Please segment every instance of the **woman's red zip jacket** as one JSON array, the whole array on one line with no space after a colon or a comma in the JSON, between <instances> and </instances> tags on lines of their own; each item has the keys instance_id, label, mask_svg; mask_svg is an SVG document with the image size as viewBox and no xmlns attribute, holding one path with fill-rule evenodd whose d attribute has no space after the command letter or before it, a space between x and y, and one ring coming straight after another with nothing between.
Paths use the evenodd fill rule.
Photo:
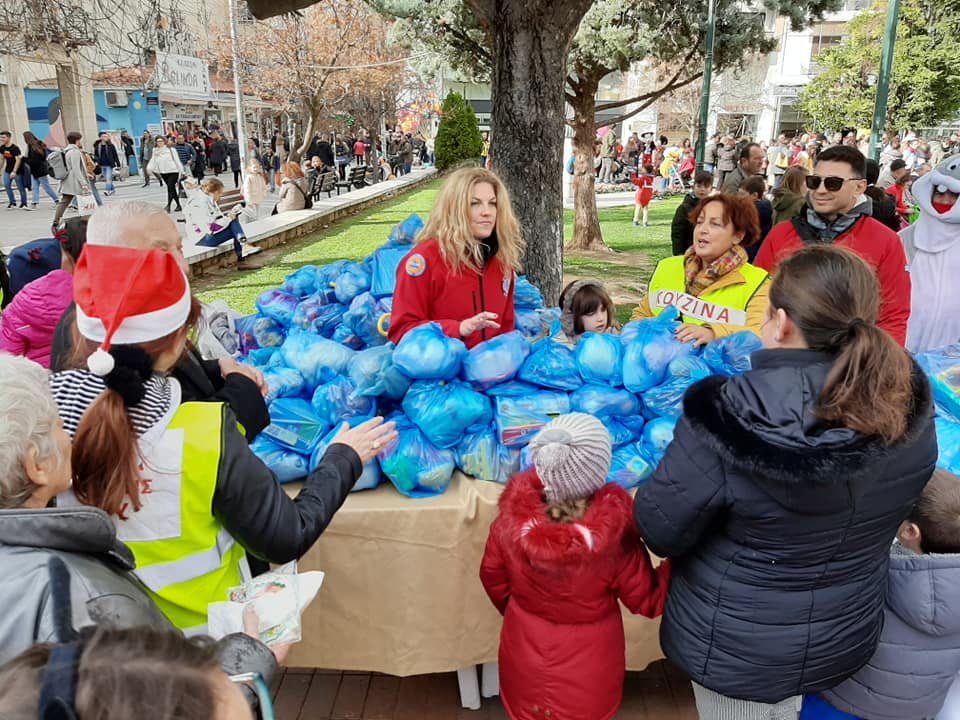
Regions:
<instances>
[{"instance_id":1,"label":"woman's red zip jacket","mask_svg":"<svg viewBox=\"0 0 960 720\"><path fill-rule=\"evenodd\" d=\"M389 339L396 344L412 328L429 321L438 322L446 335L463 340L469 349L479 343L515 329L514 291L515 287L515 273L505 269L499 258L492 258L485 266L482 275L465 266L457 273L453 273L441 256L437 239L429 239L416 245L398 265L389 334ZM496 313L500 328L478 331L464 338L460 337L460 322L484 311Z\"/></svg>"}]
</instances>

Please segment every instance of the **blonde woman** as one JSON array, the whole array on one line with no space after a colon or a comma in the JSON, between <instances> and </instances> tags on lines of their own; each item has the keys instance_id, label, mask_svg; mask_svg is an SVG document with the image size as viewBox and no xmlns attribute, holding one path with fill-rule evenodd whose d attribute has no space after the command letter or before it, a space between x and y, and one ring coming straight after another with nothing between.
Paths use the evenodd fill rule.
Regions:
<instances>
[{"instance_id":1,"label":"blonde woman","mask_svg":"<svg viewBox=\"0 0 960 720\"><path fill-rule=\"evenodd\" d=\"M523 249L523 243L518 222L513 213L507 190L497 175L483 168L463 168L453 173L444 185L418 243L403 260L398 270L389 338L396 343L413 327L431 321L438 322L448 336L462 339L468 347L515 329L514 297L515 279Z\"/></svg>"},{"instance_id":2,"label":"blonde woman","mask_svg":"<svg viewBox=\"0 0 960 720\"><path fill-rule=\"evenodd\" d=\"M260 206L267 195L267 186L263 174L263 169L259 160L254 159L248 163L247 172L244 178L242 192L245 204L244 216L252 220L257 219Z\"/></svg>"},{"instance_id":3,"label":"blonde woman","mask_svg":"<svg viewBox=\"0 0 960 720\"><path fill-rule=\"evenodd\" d=\"M282 179L276 209L277 213L294 210L301 210L305 208L309 190L309 186L300 165L295 162L286 162L281 167Z\"/></svg>"}]
</instances>

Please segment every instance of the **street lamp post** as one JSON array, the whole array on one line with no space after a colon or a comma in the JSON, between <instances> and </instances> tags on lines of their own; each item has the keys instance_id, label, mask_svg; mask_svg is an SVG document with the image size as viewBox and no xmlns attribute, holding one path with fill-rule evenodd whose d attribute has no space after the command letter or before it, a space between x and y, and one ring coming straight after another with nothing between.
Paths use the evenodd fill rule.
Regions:
<instances>
[{"instance_id":1,"label":"street lamp post","mask_svg":"<svg viewBox=\"0 0 960 720\"><path fill-rule=\"evenodd\" d=\"M230 15L230 29L235 99L235 109L237 117L237 140L239 147L241 178L245 177L246 173L247 153L247 143L245 123L245 114L240 76L241 66L238 37L237 0L229 0L228 10Z\"/></svg>"},{"instance_id":2,"label":"street lamp post","mask_svg":"<svg viewBox=\"0 0 960 720\"><path fill-rule=\"evenodd\" d=\"M708 0L706 40L704 70L699 112L698 131L698 137L696 147L696 168L703 169L709 111L710 89L712 78L712 72L716 17L716 0Z\"/></svg>"},{"instance_id":3,"label":"street lamp post","mask_svg":"<svg viewBox=\"0 0 960 720\"><path fill-rule=\"evenodd\" d=\"M876 99L870 141L870 155L875 160L879 160L880 150L880 136L884 129L895 42L900 0L889 0L887 11L883 46L877 82Z\"/></svg>"}]
</instances>

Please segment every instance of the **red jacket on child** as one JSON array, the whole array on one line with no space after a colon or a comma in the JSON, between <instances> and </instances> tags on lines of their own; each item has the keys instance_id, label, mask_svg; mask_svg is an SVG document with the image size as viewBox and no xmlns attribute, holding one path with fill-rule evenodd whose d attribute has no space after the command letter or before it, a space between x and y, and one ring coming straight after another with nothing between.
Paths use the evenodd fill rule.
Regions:
<instances>
[{"instance_id":1,"label":"red jacket on child","mask_svg":"<svg viewBox=\"0 0 960 720\"><path fill-rule=\"evenodd\" d=\"M491 527L479 576L492 602L504 616L499 649L501 699L510 717L519 720L606 720L614 716L621 702L625 667L625 639L619 599L632 612L655 618L662 613L668 588L669 566L665 560L655 570L632 522L632 500L627 492L614 484L604 486L594 496L582 519L574 522L555 522L547 516L542 483L533 469L512 477L499 503L500 514Z\"/></svg>"},{"instance_id":2,"label":"red jacket on child","mask_svg":"<svg viewBox=\"0 0 960 720\"><path fill-rule=\"evenodd\" d=\"M398 343L405 333L414 327L430 321L438 322L446 335L463 340L469 349L479 343L515 329L515 314L514 301L515 279L514 273L505 269L498 257L490 258L481 274L467 267L462 267L460 273L453 273L441 255L437 239L430 239L416 245L403 259L397 269L393 306L388 336L391 342ZM460 322L484 311L496 313L500 328L479 331L460 339Z\"/></svg>"}]
</instances>

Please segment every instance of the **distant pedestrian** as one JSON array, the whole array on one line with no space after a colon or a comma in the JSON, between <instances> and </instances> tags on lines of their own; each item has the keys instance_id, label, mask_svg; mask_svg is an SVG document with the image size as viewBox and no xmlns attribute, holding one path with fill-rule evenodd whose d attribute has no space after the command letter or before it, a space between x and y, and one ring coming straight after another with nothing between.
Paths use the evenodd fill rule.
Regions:
<instances>
[{"instance_id":1,"label":"distant pedestrian","mask_svg":"<svg viewBox=\"0 0 960 720\"><path fill-rule=\"evenodd\" d=\"M118 153L116 147L112 144L109 133L103 132L95 143L93 148L96 161L99 166L105 182L105 189L104 194L108 196L114 194L115 190L113 182L113 172L121 167Z\"/></svg>"},{"instance_id":2,"label":"distant pedestrian","mask_svg":"<svg viewBox=\"0 0 960 720\"><path fill-rule=\"evenodd\" d=\"M141 171L144 179L143 187L149 186L150 178L150 173L147 169L147 166L151 160L155 145L153 137L149 131L145 131L141 137L140 154L139 158Z\"/></svg>"},{"instance_id":3,"label":"distant pedestrian","mask_svg":"<svg viewBox=\"0 0 960 720\"><path fill-rule=\"evenodd\" d=\"M27 149L26 162L31 175L32 195L32 207L36 209L39 203L41 187L55 204L59 201L59 197L51 186L49 175L50 167L45 158L50 149L31 132L23 132L23 138Z\"/></svg>"}]
</instances>

